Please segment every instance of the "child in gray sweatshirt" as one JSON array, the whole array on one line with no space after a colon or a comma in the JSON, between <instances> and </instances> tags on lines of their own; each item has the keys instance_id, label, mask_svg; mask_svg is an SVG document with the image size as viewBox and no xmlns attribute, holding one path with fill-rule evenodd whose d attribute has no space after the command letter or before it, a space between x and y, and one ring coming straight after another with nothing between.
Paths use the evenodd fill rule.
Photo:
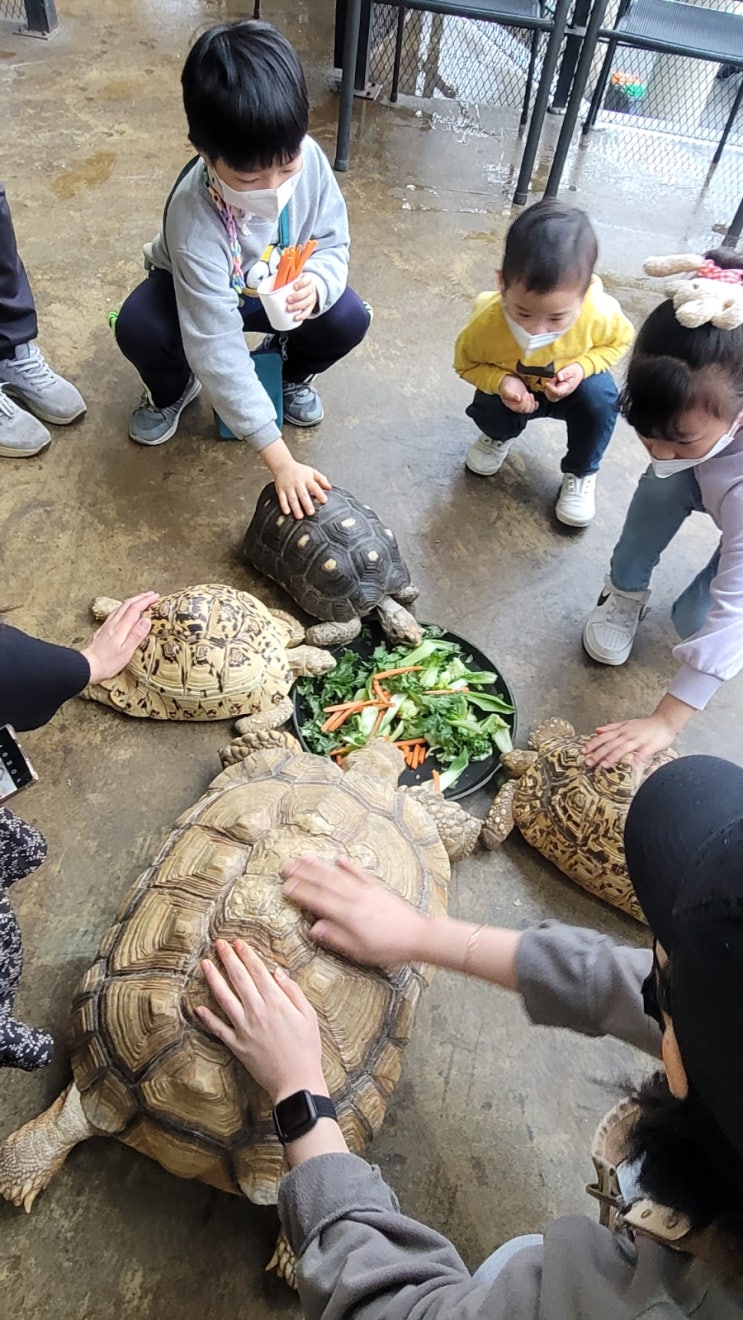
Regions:
<instances>
[{"instance_id":1,"label":"child in gray sweatshirt","mask_svg":"<svg viewBox=\"0 0 743 1320\"><path fill-rule=\"evenodd\" d=\"M723 248L702 257L663 258L645 264L650 273L696 263L674 295L653 311L639 332L628 371L622 410L651 456L651 464L641 478L614 551L605 587L584 628L583 643L588 655L601 663L618 666L628 660L639 624L646 613L651 575L667 545L692 511L707 512L722 533L713 557L675 601L671 617L682 640L672 652L681 665L663 697L651 715L601 726L586 747L588 765L610 766L626 756L639 763L671 745L676 735L697 710L703 709L721 683L739 672L743 663L743 257Z\"/></svg>"},{"instance_id":2,"label":"child in gray sweatshirt","mask_svg":"<svg viewBox=\"0 0 743 1320\"><path fill-rule=\"evenodd\" d=\"M311 514L330 485L325 475L295 460L281 437L274 404L259 380L244 337L245 331L272 331L256 292L260 280L276 271L282 249L314 240L316 246L294 283L287 305L296 327L281 335L269 334L263 346L280 349L283 359L283 412L292 426L311 427L322 421L323 408L312 380L362 341L370 322L370 310L347 285L349 240L345 203L323 151L307 133L309 106L303 72L292 46L271 24L251 20L212 27L197 40L184 64L182 86L190 139L199 154L181 173L167 201L162 231L148 248L149 276L124 302L114 328L122 353L136 366L147 390L131 419L129 437L141 445L161 445L175 433L182 412L204 385L215 411L236 437L250 441L272 473L284 513Z\"/></svg>"}]
</instances>

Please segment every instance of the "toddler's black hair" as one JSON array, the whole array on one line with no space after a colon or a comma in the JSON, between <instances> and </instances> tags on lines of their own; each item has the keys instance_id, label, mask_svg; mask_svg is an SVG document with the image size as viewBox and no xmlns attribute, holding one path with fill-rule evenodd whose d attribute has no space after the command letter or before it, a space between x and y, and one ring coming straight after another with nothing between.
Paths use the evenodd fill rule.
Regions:
<instances>
[{"instance_id":1,"label":"toddler's black hair","mask_svg":"<svg viewBox=\"0 0 743 1320\"><path fill-rule=\"evenodd\" d=\"M254 20L215 25L199 37L189 53L180 78L191 144L213 162L221 157L231 169L242 171L257 170L285 164L297 156L308 129L309 105L305 79L297 54L284 36L270 23Z\"/></svg>"},{"instance_id":2,"label":"toddler's black hair","mask_svg":"<svg viewBox=\"0 0 743 1320\"><path fill-rule=\"evenodd\" d=\"M581 210L553 200L544 200L527 208L514 222L507 233L502 268L502 281L506 291L513 282L518 282L527 290L536 294L545 294L558 289L579 288L584 294L591 280L598 254L597 239L588 216Z\"/></svg>"},{"instance_id":3,"label":"toddler's black hair","mask_svg":"<svg viewBox=\"0 0 743 1320\"><path fill-rule=\"evenodd\" d=\"M628 369L626 383L620 402L621 411L631 426L643 437L677 441L685 439L681 429L681 418L688 410L699 409L726 423L732 423L743 408L743 326L731 330L718 328L710 322L695 328L684 327L677 321L672 300L666 300L653 310L639 331ZM706 252L706 256L723 269L743 269L743 255L724 248Z\"/></svg>"}]
</instances>

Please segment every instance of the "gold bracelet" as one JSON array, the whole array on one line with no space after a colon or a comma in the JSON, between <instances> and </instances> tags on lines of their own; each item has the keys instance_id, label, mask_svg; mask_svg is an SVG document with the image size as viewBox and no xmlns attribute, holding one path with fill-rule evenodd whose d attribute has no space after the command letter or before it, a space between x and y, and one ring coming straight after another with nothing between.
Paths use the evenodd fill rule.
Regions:
<instances>
[{"instance_id":1,"label":"gold bracelet","mask_svg":"<svg viewBox=\"0 0 743 1320\"><path fill-rule=\"evenodd\" d=\"M462 971L468 973L468 961L475 951L478 939L480 935L485 928L487 923L482 923L472 932L468 940L463 960Z\"/></svg>"}]
</instances>

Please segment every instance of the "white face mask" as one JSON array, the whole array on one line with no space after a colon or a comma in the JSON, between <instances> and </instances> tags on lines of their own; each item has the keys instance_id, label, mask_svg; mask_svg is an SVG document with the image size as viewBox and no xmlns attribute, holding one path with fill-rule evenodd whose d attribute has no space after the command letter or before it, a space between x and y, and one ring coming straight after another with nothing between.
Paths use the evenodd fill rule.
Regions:
<instances>
[{"instance_id":1,"label":"white face mask","mask_svg":"<svg viewBox=\"0 0 743 1320\"><path fill-rule=\"evenodd\" d=\"M651 465L656 476L662 479L697 466L705 462L721 452L733 441L741 424L743 417L739 417L733 424L732 428L722 436L709 452L701 457L685 459L659 460L651 457Z\"/></svg>"},{"instance_id":2,"label":"white face mask","mask_svg":"<svg viewBox=\"0 0 743 1320\"><path fill-rule=\"evenodd\" d=\"M233 189L223 181L212 166L208 166L208 170L210 181L226 203L244 214L245 218L254 218L276 223L280 214L294 193L302 172L302 167L282 183L278 189L259 189L239 191Z\"/></svg>"},{"instance_id":3,"label":"white face mask","mask_svg":"<svg viewBox=\"0 0 743 1320\"><path fill-rule=\"evenodd\" d=\"M513 337L521 349L528 355L554 342L567 332L565 328L557 331L536 335L532 335L515 321L502 306L504 318Z\"/></svg>"}]
</instances>

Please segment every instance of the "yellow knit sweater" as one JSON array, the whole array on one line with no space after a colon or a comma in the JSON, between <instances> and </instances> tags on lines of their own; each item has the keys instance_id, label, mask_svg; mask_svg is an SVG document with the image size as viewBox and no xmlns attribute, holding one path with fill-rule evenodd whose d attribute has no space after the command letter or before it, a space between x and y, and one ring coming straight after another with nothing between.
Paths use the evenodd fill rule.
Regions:
<instances>
[{"instance_id":1,"label":"yellow knit sweater","mask_svg":"<svg viewBox=\"0 0 743 1320\"><path fill-rule=\"evenodd\" d=\"M578 319L567 331L551 344L527 355L515 341L505 320L500 293L481 293L476 300L472 317L456 340L454 366L458 374L482 392L497 395L505 375L519 375L531 389L543 389L544 382L569 364L578 363L587 377L605 370L619 361L633 343L634 331L616 299L605 292L600 278L594 275L585 296ZM544 376L538 370L545 367Z\"/></svg>"}]
</instances>

